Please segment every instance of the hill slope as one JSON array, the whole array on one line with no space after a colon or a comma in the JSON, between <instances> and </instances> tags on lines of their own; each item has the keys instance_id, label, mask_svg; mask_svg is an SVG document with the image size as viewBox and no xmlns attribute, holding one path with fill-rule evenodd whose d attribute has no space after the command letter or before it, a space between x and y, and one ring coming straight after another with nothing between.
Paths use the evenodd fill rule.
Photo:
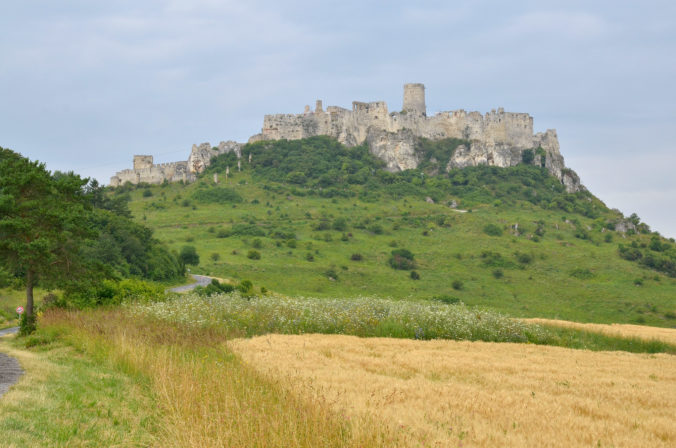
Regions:
<instances>
[{"instance_id":1,"label":"hill slope","mask_svg":"<svg viewBox=\"0 0 676 448\"><path fill-rule=\"evenodd\" d=\"M219 155L198 182L190 185L173 184L117 188L113 195L131 195L130 207L136 219L155 230L155 236L177 251L186 245L196 247L201 262L193 271L236 280L250 279L255 285L291 295L338 297L365 295L396 298L419 297L487 306L515 316L556 318L599 323L616 322L676 326L676 271L672 270L676 254L674 244L654 234L634 216L629 221L587 192L566 195L562 185L542 168L526 164L511 168L477 167L437 174L460 141L420 142L421 169L392 174L381 169L382 163L372 157L365 147L347 148L329 138L319 137L296 141L262 142L244 146L240 173L234 154ZM218 172L219 184L215 186L213 174Z\"/></svg>"}]
</instances>

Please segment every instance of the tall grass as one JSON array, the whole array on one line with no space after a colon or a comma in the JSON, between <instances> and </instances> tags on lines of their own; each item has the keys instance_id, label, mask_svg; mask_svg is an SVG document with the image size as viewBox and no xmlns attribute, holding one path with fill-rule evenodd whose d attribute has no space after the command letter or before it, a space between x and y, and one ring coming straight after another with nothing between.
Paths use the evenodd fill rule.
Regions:
<instances>
[{"instance_id":1,"label":"tall grass","mask_svg":"<svg viewBox=\"0 0 676 448\"><path fill-rule=\"evenodd\" d=\"M322 299L273 295L245 297L235 292L205 297L194 294L171 298L164 302L128 305L132 314L143 317L149 316L191 327L218 329L232 335L248 337L270 333L293 334L343 334L364 337L390 337L428 340L433 339L529 343L593 350L618 350L639 353L676 353L676 346L660 341L609 335L596 332L530 323L508 317L494 311L469 307L461 303L451 305L437 302L372 298Z\"/></svg>"},{"instance_id":2,"label":"tall grass","mask_svg":"<svg viewBox=\"0 0 676 448\"><path fill-rule=\"evenodd\" d=\"M155 395L161 416L156 446L167 447L294 447L390 446L397 441L365 420L349 423L342 421L322 403L303 398L296 385L264 376L246 365L225 346L226 332L217 328L198 328L172 324L147 317L131 316L121 309L72 312L52 311L45 313L41 322L42 329L57 329L62 338L89 356L125 372L147 378Z\"/></svg>"},{"instance_id":3,"label":"tall grass","mask_svg":"<svg viewBox=\"0 0 676 448\"><path fill-rule=\"evenodd\" d=\"M194 294L174 298L164 302L133 306L131 310L138 315L147 315L174 322L204 328L221 328L233 334L249 336L271 333L300 334L305 333L348 334L363 337L390 337L420 339L478 340L496 342L536 342L545 339L548 335L539 326L512 319L495 312L470 308L462 304L450 305L439 303L371 298L331 299L295 298L277 295L243 297L238 292L204 297Z\"/></svg>"}]
</instances>

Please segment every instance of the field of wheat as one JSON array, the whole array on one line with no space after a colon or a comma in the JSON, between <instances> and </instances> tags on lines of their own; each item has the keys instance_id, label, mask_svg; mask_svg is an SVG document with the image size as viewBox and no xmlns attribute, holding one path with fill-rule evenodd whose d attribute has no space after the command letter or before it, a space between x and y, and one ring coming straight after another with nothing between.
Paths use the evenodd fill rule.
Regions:
<instances>
[{"instance_id":1,"label":"field of wheat","mask_svg":"<svg viewBox=\"0 0 676 448\"><path fill-rule=\"evenodd\" d=\"M267 335L254 338L231 341L229 345L248 363L260 371L288 382L289 386L328 404L345 418L359 420L369 415L398 436L405 446L620 446L647 447L676 446L676 356L662 354L652 355L618 352L594 352L545 346L458 341L422 341L331 335Z\"/></svg>"},{"instance_id":2,"label":"field of wheat","mask_svg":"<svg viewBox=\"0 0 676 448\"><path fill-rule=\"evenodd\" d=\"M562 327L602 333L612 336L618 336L628 338L638 338L646 340L657 340L671 344L676 344L676 328L664 328L640 325L624 324L607 324L581 323L561 320L533 318L531 319L521 319L524 321L541 325L550 325Z\"/></svg>"}]
</instances>

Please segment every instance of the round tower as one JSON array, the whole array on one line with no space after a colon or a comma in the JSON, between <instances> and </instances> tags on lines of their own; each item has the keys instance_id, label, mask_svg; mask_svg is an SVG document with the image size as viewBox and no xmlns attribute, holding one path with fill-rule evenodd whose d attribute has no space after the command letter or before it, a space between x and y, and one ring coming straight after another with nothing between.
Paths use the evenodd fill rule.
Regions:
<instances>
[{"instance_id":1,"label":"round tower","mask_svg":"<svg viewBox=\"0 0 676 448\"><path fill-rule=\"evenodd\" d=\"M410 83L404 85L404 89L403 106L402 110L408 113L414 113L426 116L425 95L425 88L423 83Z\"/></svg>"}]
</instances>

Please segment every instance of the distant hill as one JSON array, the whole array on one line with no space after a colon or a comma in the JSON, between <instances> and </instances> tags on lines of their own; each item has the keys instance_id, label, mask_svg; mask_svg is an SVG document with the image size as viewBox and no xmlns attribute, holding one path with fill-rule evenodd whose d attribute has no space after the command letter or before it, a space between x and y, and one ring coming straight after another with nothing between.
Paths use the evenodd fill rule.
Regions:
<instances>
[{"instance_id":1,"label":"distant hill","mask_svg":"<svg viewBox=\"0 0 676 448\"><path fill-rule=\"evenodd\" d=\"M366 295L399 298L417 297L485 306L516 316L557 318L589 322L623 322L675 327L676 323L676 244L654 233L636 215L626 218L584 189L569 194L561 181L529 159L514 167L481 166L444 170L452 152L465 143L461 139L417 140L416 151L420 158L419 168L393 173L383 170L383 162L371 154L366 146L347 147L330 138L321 136L298 140L261 141L242 146L240 159L233 151L217 156L194 184L128 185L112 190L111 195L131 197L130 208L135 218L154 230L154 235L174 249L195 246L201 262L192 271L236 280L249 279L257 286L291 295L337 297Z\"/></svg>"}]
</instances>

